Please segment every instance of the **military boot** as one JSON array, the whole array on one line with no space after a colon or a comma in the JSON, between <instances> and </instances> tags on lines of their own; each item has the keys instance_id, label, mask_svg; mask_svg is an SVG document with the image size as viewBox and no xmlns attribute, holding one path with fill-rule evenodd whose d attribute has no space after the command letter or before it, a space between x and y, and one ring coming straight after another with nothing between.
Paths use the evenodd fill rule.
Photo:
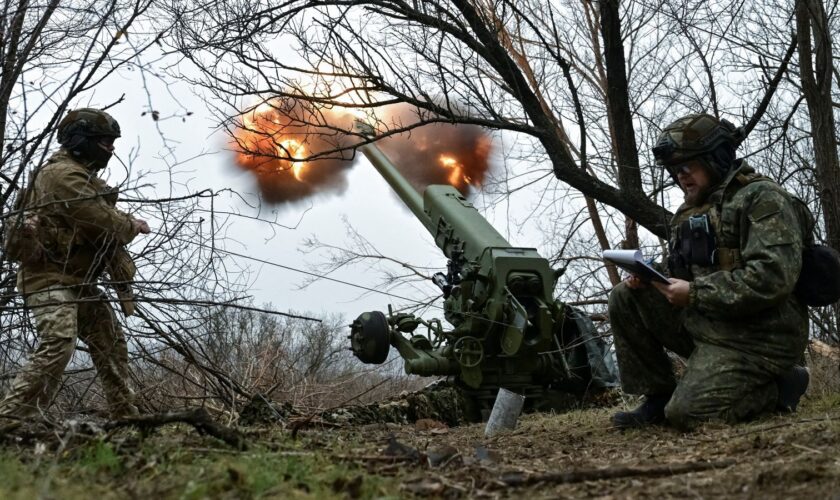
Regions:
<instances>
[{"instance_id":1,"label":"military boot","mask_svg":"<svg viewBox=\"0 0 840 500\"><path fill-rule=\"evenodd\" d=\"M806 391L808 387L810 378L808 370L803 367L795 365L787 371L782 373L776 380L779 392L777 410L791 413L796 411L799 401Z\"/></svg>"},{"instance_id":2,"label":"military boot","mask_svg":"<svg viewBox=\"0 0 840 500\"><path fill-rule=\"evenodd\" d=\"M618 412L613 415L612 420L613 426L620 429L636 428L663 423L665 420L665 414L664 410L672 395L667 395L647 395L641 405L634 410L629 412Z\"/></svg>"}]
</instances>

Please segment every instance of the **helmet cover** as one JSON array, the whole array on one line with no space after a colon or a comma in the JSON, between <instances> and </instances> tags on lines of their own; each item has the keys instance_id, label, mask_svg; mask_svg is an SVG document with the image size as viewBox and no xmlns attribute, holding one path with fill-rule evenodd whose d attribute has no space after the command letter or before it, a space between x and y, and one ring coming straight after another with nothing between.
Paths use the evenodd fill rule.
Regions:
<instances>
[{"instance_id":1,"label":"helmet cover","mask_svg":"<svg viewBox=\"0 0 840 500\"><path fill-rule=\"evenodd\" d=\"M91 137L99 137L103 136L117 138L121 136L121 131L118 122L110 115L102 110L91 108L81 108L69 112L61 121L58 126L57 135L57 139L60 144L66 145L71 141L74 136Z\"/></svg>"},{"instance_id":2,"label":"helmet cover","mask_svg":"<svg viewBox=\"0 0 840 500\"><path fill-rule=\"evenodd\" d=\"M694 159L701 159L704 165L711 168L713 173L720 179L729 169L742 131L726 119L720 119L708 114L689 114L666 126L659 135L656 145L652 149L657 164L664 166L676 180L677 171L673 168Z\"/></svg>"}]
</instances>

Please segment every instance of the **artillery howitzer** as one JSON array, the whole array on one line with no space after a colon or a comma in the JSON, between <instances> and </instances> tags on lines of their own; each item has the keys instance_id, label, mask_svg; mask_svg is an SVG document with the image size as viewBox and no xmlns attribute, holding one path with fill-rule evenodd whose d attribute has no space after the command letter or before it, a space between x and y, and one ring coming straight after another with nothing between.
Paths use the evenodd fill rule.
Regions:
<instances>
[{"instance_id":1,"label":"artillery howitzer","mask_svg":"<svg viewBox=\"0 0 840 500\"><path fill-rule=\"evenodd\" d=\"M616 385L615 367L588 316L553 298L553 291L559 275L535 249L514 247L490 225L459 191L449 185L429 185L421 197L377 146L367 145L359 148L429 232L448 259L447 272L434 274L433 280L443 291L445 319L455 327L447 332L438 319L428 321L411 314L378 311L364 312L351 325L351 350L362 362L378 364L386 360L392 345L403 359L406 373L424 376L449 376L482 411L492 406L499 388L503 387L525 396L527 407L535 410L569 408L570 393L579 397L589 388L602 388ZM425 326L425 335L417 329Z\"/></svg>"}]
</instances>

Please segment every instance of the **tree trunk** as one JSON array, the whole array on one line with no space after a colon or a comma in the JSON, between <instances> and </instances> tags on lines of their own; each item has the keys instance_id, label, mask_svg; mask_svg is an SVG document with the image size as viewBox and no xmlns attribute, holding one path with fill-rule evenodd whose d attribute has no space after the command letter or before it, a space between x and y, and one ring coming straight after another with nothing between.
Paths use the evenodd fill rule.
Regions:
<instances>
[{"instance_id":1,"label":"tree trunk","mask_svg":"<svg viewBox=\"0 0 840 500\"><path fill-rule=\"evenodd\" d=\"M840 250L840 160L838 156L831 92L833 76L832 48L827 17L821 0L796 0L796 14L800 67L800 77L809 112L816 168L816 178L819 186L818 193L822 205L828 243L831 247Z\"/></svg>"},{"instance_id":2,"label":"tree trunk","mask_svg":"<svg viewBox=\"0 0 840 500\"><path fill-rule=\"evenodd\" d=\"M604 45L604 58L606 69L606 84L607 108L616 157L618 183L621 191L633 196L643 197L638 154L630 106L624 49L621 33L619 6L619 0L603 0L599 2L600 10L601 31ZM638 230L636 222L628 218L625 223L625 248L638 248Z\"/></svg>"},{"instance_id":3,"label":"tree trunk","mask_svg":"<svg viewBox=\"0 0 840 500\"><path fill-rule=\"evenodd\" d=\"M817 191L822 207L828 245L840 251L840 161L838 157L831 91L834 71L832 57L832 48L827 15L822 2L818 0L796 0L796 17L799 59L800 63L800 78L809 113L816 168ZM835 336L840 323L840 307L835 306L834 323L831 334Z\"/></svg>"}]
</instances>

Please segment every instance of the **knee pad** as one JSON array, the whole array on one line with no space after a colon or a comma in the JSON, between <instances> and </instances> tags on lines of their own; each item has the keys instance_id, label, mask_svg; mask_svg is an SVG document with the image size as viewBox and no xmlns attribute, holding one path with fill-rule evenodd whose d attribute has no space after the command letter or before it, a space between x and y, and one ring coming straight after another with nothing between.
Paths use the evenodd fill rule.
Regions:
<instances>
[{"instance_id":1,"label":"knee pad","mask_svg":"<svg viewBox=\"0 0 840 500\"><path fill-rule=\"evenodd\" d=\"M693 430L697 426L698 422L697 418L690 413L688 406L677 398L672 398L666 406L665 409L665 416L668 423L680 430L687 431Z\"/></svg>"}]
</instances>

